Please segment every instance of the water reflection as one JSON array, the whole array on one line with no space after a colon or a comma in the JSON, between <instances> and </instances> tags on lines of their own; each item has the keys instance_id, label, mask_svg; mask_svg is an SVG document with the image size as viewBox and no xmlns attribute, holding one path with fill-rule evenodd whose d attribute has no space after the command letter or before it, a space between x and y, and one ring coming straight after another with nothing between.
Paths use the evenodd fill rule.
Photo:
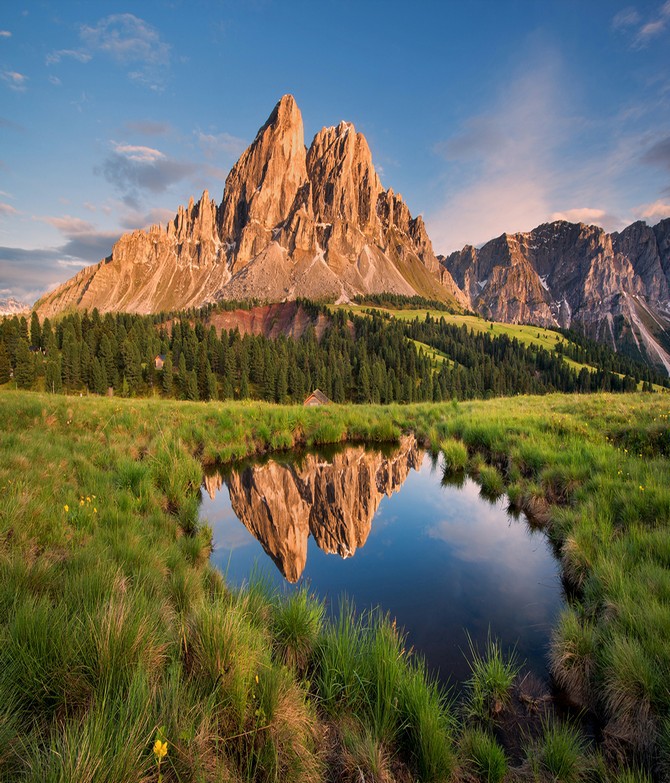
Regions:
<instances>
[{"instance_id":1,"label":"water reflection","mask_svg":"<svg viewBox=\"0 0 670 783\"><path fill-rule=\"evenodd\" d=\"M411 469L418 469L423 459L423 452L419 450L413 436L406 436L391 456L359 446L351 447L333 455L329 462L317 454L306 454L299 462L283 464L274 460L232 471L226 478L232 508L235 514L260 543L288 581L295 584L305 570L309 534L323 552L348 558L367 542L374 516L383 497L391 495L400 489ZM225 481L220 472L205 476L205 489L213 501Z\"/></svg>"},{"instance_id":2,"label":"water reflection","mask_svg":"<svg viewBox=\"0 0 670 783\"><path fill-rule=\"evenodd\" d=\"M517 519L508 513L506 497L493 502L482 497L477 484L465 475L443 479L441 464L423 453L412 438L405 438L398 448L384 452L355 445L331 454L310 454L240 466L226 474L206 477L201 514L212 526L214 541L213 561L234 585L248 581L255 564L271 558L278 568L263 569L268 580L279 586L303 580L333 608L345 592L359 609L378 606L389 612L408 633L409 642L424 654L431 669L457 680L467 679L467 632L481 645L490 631L517 652L535 674L546 678L545 655L551 627L562 602L558 565L546 537L532 529L523 516Z\"/></svg>"}]
</instances>

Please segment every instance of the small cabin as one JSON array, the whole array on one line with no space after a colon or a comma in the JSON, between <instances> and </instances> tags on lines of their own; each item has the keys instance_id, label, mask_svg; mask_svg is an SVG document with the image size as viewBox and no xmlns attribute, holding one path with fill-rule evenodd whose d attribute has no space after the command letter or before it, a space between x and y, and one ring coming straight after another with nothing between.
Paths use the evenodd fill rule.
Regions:
<instances>
[{"instance_id":1,"label":"small cabin","mask_svg":"<svg viewBox=\"0 0 670 783\"><path fill-rule=\"evenodd\" d=\"M304 401L304 406L310 406L325 405L331 402L319 389L315 389Z\"/></svg>"},{"instance_id":2,"label":"small cabin","mask_svg":"<svg viewBox=\"0 0 670 783\"><path fill-rule=\"evenodd\" d=\"M155 356L155 368L161 370L159 369L163 369L164 363L165 363L166 355L162 354L160 354Z\"/></svg>"}]
</instances>

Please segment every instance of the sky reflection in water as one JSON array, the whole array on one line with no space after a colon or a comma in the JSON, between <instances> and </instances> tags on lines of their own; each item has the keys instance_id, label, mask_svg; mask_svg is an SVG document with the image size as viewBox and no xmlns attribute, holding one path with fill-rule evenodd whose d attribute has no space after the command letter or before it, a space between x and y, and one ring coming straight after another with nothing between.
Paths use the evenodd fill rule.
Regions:
<instances>
[{"instance_id":1,"label":"sky reflection in water","mask_svg":"<svg viewBox=\"0 0 670 783\"><path fill-rule=\"evenodd\" d=\"M516 519L506 512L506 497L492 503L480 496L478 484L468 478L459 486L442 485L442 468L418 454L419 471L411 469L392 496L382 498L373 520L367 541L349 559L323 552L310 534L307 546L306 563L301 580L336 609L339 597L346 592L359 609L378 606L390 613L408 631L409 643L424 654L431 669L440 672L441 678L462 681L469 675L464 653L468 647L466 630L481 648L489 630L508 647L514 646L529 669L543 678L547 676L545 660L551 627L561 606L562 597L558 566L545 535L531 530L524 518ZM211 559L233 585L246 583L255 567L281 589L293 589L249 530L240 522L232 507L229 491L224 483L212 500L203 488L201 515L213 528L214 550Z\"/></svg>"}]
</instances>

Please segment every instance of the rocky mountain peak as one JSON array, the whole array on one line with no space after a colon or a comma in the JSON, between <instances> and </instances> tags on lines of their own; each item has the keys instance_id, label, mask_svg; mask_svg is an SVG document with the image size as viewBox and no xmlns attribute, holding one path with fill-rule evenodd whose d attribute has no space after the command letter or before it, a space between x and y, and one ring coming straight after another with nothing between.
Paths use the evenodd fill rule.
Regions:
<instances>
[{"instance_id":1,"label":"rocky mountain peak","mask_svg":"<svg viewBox=\"0 0 670 783\"><path fill-rule=\"evenodd\" d=\"M191 307L224 298L281 301L300 297L345 300L357 294L387 292L410 295L418 294L448 302L464 302L448 271L438 263L421 217L413 218L400 196L382 188L366 138L348 121L320 130L306 151L302 116L292 95L284 95L228 175L219 207L205 191L198 203L191 199L163 229L159 227L124 235L104 262L83 271L38 303L39 312L48 316L66 307L143 312Z\"/></svg>"}]
</instances>

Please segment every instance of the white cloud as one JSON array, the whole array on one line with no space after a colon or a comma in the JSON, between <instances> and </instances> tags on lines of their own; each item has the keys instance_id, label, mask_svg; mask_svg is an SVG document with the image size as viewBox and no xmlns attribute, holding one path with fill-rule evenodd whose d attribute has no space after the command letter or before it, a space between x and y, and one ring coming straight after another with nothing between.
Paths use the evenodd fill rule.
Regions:
<instances>
[{"instance_id":1,"label":"white cloud","mask_svg":"<svg viewBox=\"0 0 670 783\"><path fill-rule=\"evenodd\" d=\"M19 92L25 92L27 85L28 77L25 75L15 71L4 71L0 76L1 79L6 82L10 89Z\"/></svg>"},{"instance_id":2,"label":"white cloud","mask_svg":"<svg viewBox=\"0 0 670 783\"><path fill-rule=\"evenodd\" d=\"M7 30L0 30L0 38L8 38L12 36L11 32Z\"/></svg>"},{"instance_id":3,"label":"white cloud","mask_svg":"<svg viewBox=\"0 0 670 783\"><path fill-rule=\"evenodd\" d=\"M118 144L113 142L114 149L117 154L121 155L129 160L140 163L153 163L157 161L165 159L165 155L160 151L156 149L139 145Z\"/></svg>"},{"instance_id":4,"label":"white cloud","mask_svg":"<svg viewBox=\"0 0 670 783\"><path fill-rule=\"evenodd\" d=\"M638 218L655 222L670 217L670 203L669 203L658 200L652 203L638 206L634 211L635 214Z\"/></svg>"},{"instance_id":5,"label":"white cloud","mask_svg":"<svg viewBox=\"0 0 670 783\"><path fill-rule=\"evenodd\" d=\"M62 82L61 79L53 75L49 75L49 82L55 86L62 86Z\"/></svg>"},{"instance_id":6,"label":"white cloud","mask_svg":"<svg viewBox=\"0 0 670 783\"><path fill-rule=\"evenodd\" d=\"M82 63L87 63L92 59L92 55L84 50L63 49L51 52L46 58L46 63L48 66L60 63L63 58L70 58Z\"/></svg>"},{"instance_id":7,"label":"white cloud","mask_svg":"<svg viewBox=\"0 0 670 783\"><path fill-rule=\"evenodd\" d=\"M552 213L550 220L555 221L561 220L576 223L584 223L588 225L596 225L601 227L610 232L618 230L624 227L625 223L622 219L615 215L609 214L606 210L595 208L574 208Z\"/></svg>"}]
</instances>

